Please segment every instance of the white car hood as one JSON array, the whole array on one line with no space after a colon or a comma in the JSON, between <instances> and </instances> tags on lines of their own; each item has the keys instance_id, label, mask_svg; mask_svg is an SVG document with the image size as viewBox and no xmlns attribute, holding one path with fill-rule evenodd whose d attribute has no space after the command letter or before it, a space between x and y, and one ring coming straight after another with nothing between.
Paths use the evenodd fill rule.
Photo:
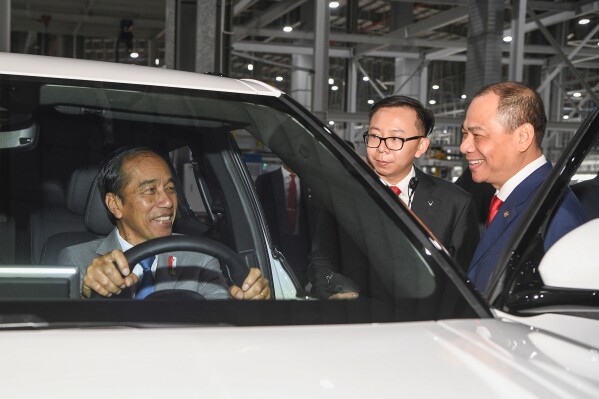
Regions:
<instances>
[{"instance_id":1,"label":"white car hood","mask_svg":"<svg viewBox=\"0 0 599 399\"><path fill-rule=\"evenodd\" d=\"M455 398L599 397L599 354L596 350L543 333L535 329L497 319L385 324L290 327L224 327L141 329L118 328L23 331L5 331L0 333L1 374L0 398L82 398L130 397L137 398L195 397L226 398L323 398L432 397Z\"/></svg>"}]
</instances>

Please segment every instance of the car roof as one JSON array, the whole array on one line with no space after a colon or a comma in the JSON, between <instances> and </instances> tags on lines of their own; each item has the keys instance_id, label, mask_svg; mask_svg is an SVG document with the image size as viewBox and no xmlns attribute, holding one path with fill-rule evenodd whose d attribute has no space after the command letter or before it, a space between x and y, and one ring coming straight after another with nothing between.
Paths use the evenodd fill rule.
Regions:
<instances>
[{"instance_id":1,"label":"car roof","mask_svg":"<svg viewBox=\"0 0 599 399\"><path fill-rule=\"evenodd\" d=\"M278 97L284 94L279 90L262 82L250 79L236 79L213 75L191 72L171 70L161 68L117 63L24 54L0 53L0 73L14 75L47 77L133 84L184 88Z\"/></svg>"}]
</instances>

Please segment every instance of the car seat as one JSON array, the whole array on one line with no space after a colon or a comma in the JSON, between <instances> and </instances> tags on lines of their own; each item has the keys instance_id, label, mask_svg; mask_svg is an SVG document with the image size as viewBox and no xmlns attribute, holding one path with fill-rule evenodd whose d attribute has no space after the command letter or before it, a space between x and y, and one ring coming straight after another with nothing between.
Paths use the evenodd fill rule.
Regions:
<instances>
[{"instance_id":1,"label":"car seat","mask_svg":"<svg viewBox=\"0 0 599 399\"><path fill-rule=\"evenodd\" d=\"M69 179L66 191L59 181L49 180L42 183L42 192L44 204L41 208L32 212L29 217L30 255L32 263L43 263L41 259L44 244L49 237L62 232L82 232L86 231L83 218L89 191L93 181L98 171L97 167L75 169Z\"/></svg>"},{"instance_id":2,"label":"car seat","mask_svg":"<svg viewBox=\"0 0 599 399\"><path fill-rule=\"evenodd\" d=\"M83 218L82 222L84 227L84 231L69 231L58 233L48 237L44 245L41 256L41 264L55 264L58 258L58 254L63 248L92 240L109 234L114 227L107 214L96 183L98 170L96 169L90 184L88 186L85 204L82 214ZM84 190L83 186L78 190Z\"/></svg>"}]
</instances>

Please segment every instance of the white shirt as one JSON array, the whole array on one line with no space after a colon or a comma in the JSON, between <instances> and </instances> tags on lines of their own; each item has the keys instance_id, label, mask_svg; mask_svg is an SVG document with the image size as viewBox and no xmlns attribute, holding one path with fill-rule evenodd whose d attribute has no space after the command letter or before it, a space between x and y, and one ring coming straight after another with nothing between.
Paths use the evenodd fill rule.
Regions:
<instances>
[{"instance_id":1,"label":"white shirt","mask_svg":"<svg viewBox=\"0 0 599 399\"><path fill-rule=\"evenodd\" d=\"M410 181L415 175L415 170L412 164L411 171L407 174L405 178L401 180L397 185L393 185L397 187L401 190L399 197L407 207L409 203L409 185ZM390 187L393 186L381 178L381 182ZM411 209L411 204L409 206Z\"/></svg>"},{"instance_id":2,"label":"white shirt","mask_svg":"<svg viewBox=\"0 0 599 399\"><path fill-rule=\"evenodd\" d=\"M118 240L121 246L122 251L124 252L128 250L134 246L128 242L124 239L121 236L117 229L118 234L117 235ZM143 276L143 269L141 265L140 264L136 264L132 271L132 273L136 274L140 281ZM154 276L156 271L157 265L157 258L156 256L152 265L151 269Z\"/></svg>"},{"instance_id":3,"label":"white shirt","mask_svg":"<svg viewBox=\"0 0 599 399\"><path fill-rule=\"evenodd\" d=\"M527 165L517 173L513 176L498 190L496 192L497 197L504 202L518 185L522 182L535 171L542 166L547 162L545 157L542 154L541 156Z\"/></svg>"}]
</instances>

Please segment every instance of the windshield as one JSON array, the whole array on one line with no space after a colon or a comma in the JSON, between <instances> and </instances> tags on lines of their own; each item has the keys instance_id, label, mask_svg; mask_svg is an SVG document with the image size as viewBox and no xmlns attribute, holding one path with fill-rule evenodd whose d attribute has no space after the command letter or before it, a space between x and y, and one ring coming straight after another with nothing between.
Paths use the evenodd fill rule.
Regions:
<instances>
[{"instance_id":1,"label":"windshield","mask_svg":"<svg viewBox=\"0 0 599 399\"><path fill-rule=\"evenodd\" d=\"M248 324L276 324L402 321L481 317L488 314L439 245L398 201L391 198L360 158L317 121L287 98L98 82L4 76L0 88L0 171L3 189L0 194L0 299L2 312L35 314L51 322L76 320L99 321L113 320L97 309L139 307L148 308L146 321ZM178 204L172 230L174 234L211 240L223 245L240 259L241 268L223 258L218 250L208 255L218 258L215 280L222 281L225 290L242 285L250 267L258 268L269 281L272 300L260 304L229 300L228 295L203 302L177 296L173 299L183 302L176 315L162 316L164 303L124 298L102 301L81 297L84 277L90 260L105 253L87 255L81 252L67 260L65 249L105 240L116 230L97 188L96 177L104 160L117 148L145 146L160 155L169 167ZM179 253L165 256L165 270L173 281L170 289L195 290L200 285L192 271L205 267ZM225 311L207 311L227 307L249 309L244 317ZM350 293L351 300L334 300L332 292ZM163 267L158 259L152 273L157 280ZM289 307L304 309L305 314L288 314ZM277 195L278 185L287 187ZM253 311L262 316L252 320Z\"/></svg>"}]
</instances>

